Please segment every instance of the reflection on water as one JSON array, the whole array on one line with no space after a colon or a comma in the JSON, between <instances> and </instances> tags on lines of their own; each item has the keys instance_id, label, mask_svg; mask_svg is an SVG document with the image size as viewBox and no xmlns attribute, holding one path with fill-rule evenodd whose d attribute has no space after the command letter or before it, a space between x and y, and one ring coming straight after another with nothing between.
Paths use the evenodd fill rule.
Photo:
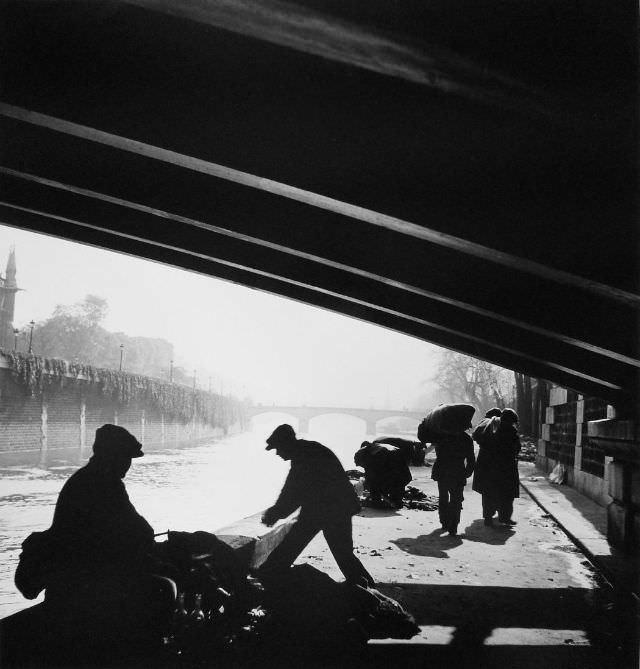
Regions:
<instances>
[{"instance_id":1,"label":"reflection on water","mask_svg":"<svg viewBox=\"0 0 640 669\"><path fill-rule=\"evenodd\" d=\"M134 461L125 481L131 501L158 533L168 529L190 531L200 530L214 531L236 520L260 511L273 503L288 470L288 465L271 452L266 452L264 440L276 425L287 420L286 416L269 416L255 422L253 431L192 448L149 453ZM2 486L0 492L0 618L35 603L24 599L16 590L13 580L21 543L30 532L49 528L59 490L76 467L57 467L46 469L15 467L4 467L0 472ZM358 419L341 416L324 416L312 420L310 434L300 436L322 442L336 452L346 469L353 467L353 454L364 438L364 423Z\"/></svg>"}]
</instances>

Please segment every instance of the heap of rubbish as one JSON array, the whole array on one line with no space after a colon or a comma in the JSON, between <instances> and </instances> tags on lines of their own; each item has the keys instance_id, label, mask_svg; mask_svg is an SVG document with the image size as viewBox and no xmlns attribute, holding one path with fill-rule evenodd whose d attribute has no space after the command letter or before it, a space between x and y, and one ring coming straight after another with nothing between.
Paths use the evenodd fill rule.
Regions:
<instances>
[{"instance_id":1,"label":"heap of rubbish","mask_svg":"<svg viewBox=\"0 0 640 669\"><path fill-rule=\"evenodd\" d=\"M536 444L533 440L526 438L521 438L521 448L519 453L517 457L518 460L528 462L534 462L536 458L537 452L537 448Z\"/></svg>"},{"instance_id":2,"label":"heap of rubbish","mask_svg":"<svg viewBox=\"0 0 640 669\"><path fill-rule=\"evenodd\" d=\"M177 605L162 639L162 651L167 657L189 664L199 665L223 659L241 662L259 656L274 659L281 655L289 661L294 657L315 657L362 652L368 640L375 638L410 638L420 631L414 619L394 600L373 588L338 582L308 564L293 566L281 577L263 582L248 574L229 547L213 535L205 532L169 532L168 541L163 544L164 559L171 566L178 589Z\"/></svg>"}]
</instances>

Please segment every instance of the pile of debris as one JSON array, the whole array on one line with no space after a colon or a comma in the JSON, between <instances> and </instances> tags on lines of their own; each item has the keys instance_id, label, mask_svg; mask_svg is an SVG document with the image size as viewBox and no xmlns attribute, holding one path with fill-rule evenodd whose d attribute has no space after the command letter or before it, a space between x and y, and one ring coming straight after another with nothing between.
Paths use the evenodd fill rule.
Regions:
<instances>
[{"instance_id":1,"label":"pile of debris","mask_svg":"<svg viewBox=\"0 0 640 669\"><path fill-rule=\"evenodd\" d=\"M438 498L424 493L414 486L407 486L404 492L402 502L402 507L410 509L426 511L434 511L438 509ZM371 498L368 494L363 494L359 496L360 502L363 507L384 509L397 508L384 494L379 501Z\"/></svg>"},{"instance_id":2,"label":"pile of debris","mask_svg":"<svg viewBox=\"0 0 640 669\"><path fill-rule=\"evenodd\" d=\"M163 633L163 652L182 662L199 665L225 658L231 662L249 663L257 657L282 658L290 663L291 657L318 657L362 652L368 640L374 638L410 638L420 631L414 619L395 601L373 588L337 582L326 574L306 564L291 567L284 576L263 583L247 573L231 549L214 535L204 532L170 532L168 541L163 544L163 556L177 573L178 601L169 626Z\"/></svg>"},{"instance_id":3,"label":"pile of debris","mask_svg":"<svg viewBox=\"0 0 640 669\"><path fill-rule=\"evenodd\" d=\"M517 458L519 461L534 462L536 458L537 452L537 447L535 441L529 438L521 438L521 448Z\"/></svg>"}]
</instances>

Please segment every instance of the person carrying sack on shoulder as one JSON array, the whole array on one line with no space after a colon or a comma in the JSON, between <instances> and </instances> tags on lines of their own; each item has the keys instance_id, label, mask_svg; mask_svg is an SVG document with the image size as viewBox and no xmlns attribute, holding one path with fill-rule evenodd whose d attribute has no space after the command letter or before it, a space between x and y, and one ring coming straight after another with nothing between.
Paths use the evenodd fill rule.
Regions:
<instances>
[{"instance_id":1,"label":"person carrying sack on shoulder","mask_svg":"<svg viewBox=\"0 0 640 669\"><path fill-rule=\"evenodd\" d=\"M445 434L439 435L434 439L436 458L432 471L432 479L437 481L439 496L439 516L443 531L448 532L450 536L456 536L464 498L463 491L467 479L473 472L475 464L475 456L472 438L463 430L456 434Z\"/></svg>"},{"instance_id":2,"label":"person carrying sack on shoulder","mask_svg":"<svg viewBox=\"0 0 640 669\"><path fill-rule=\"evenodd\" d=\"M497 511L499 523L509 526L515 525L516 521L512 520L513 508L513 500L519 496L519 481L517 459L521 446L517 430L518 416L513 409L505 408L496 416L497 409L492 409L476 428L473 433L473 439L481 446L473 484L473 489L482 495L482 501L484 524L489 527L494 526L493 517Z\"/></svg>"}]
</instances>

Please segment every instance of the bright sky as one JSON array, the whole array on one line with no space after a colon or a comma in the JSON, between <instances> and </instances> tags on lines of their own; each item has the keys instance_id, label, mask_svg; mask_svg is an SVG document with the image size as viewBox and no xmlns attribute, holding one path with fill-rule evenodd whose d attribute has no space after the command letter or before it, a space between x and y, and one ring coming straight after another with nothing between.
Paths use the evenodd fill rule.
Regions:
<instances>
[{"instance_id":1,"label":"bright sky","mask_svg":"<svg viewBox=\"0 0 640 669\"><path fill-rule=\"evenodd\" d=\"M207 369L214 379L214 389L249 397L263 403L392 408L412 407L433 374L439 349L427 343L347 317L209 277L124 255L0 225L0 271L3 275L10 246L16 247L17 283L24 291L17 294L15 323L19 328L31 320L40 321L49 317L57 304L72 304L93 293L107 299L110 310L104 325L109 330L133 336L161 337L174 344L176 363L188 369Z\"/></svg>"}]
</instances>

